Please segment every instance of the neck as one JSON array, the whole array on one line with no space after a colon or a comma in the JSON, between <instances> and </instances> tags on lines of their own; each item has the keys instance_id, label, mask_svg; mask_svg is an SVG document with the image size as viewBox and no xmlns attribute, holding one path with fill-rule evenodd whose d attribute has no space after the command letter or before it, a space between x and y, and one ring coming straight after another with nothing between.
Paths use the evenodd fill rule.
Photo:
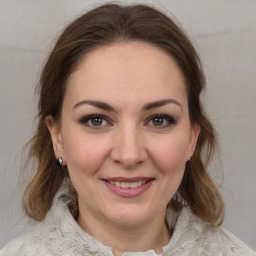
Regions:
<instances>
[{"instance_id":1,"label":"neck","mask_svg":"<svg viewBox=\"0 0 256 256\"><path fill-rule=\"evenodd\" d=\"M84 212L79 207L79 216L77 221L80 226L89 234L99 241L104 245L111 247L113 255L117 256L122 254L124 252L141 252L153 249L158 253L162 252L162 247L168 243L170 239L170 235L165 223L165 213L161 214L154 218L150 220L139 225L133 226L129 226L118 224L114 224L104 220L101 216L96 216L92 214L88 213L88 211Z\"/></svg>"}]
</instances>

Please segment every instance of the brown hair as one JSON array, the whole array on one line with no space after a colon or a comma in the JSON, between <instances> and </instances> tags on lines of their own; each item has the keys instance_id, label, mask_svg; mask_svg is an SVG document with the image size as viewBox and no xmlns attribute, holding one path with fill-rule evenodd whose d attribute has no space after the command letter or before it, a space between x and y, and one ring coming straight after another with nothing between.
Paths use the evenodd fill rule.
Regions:
<instances>
[{"instance_id":1,"label":"brown hair","mask_svg":"<svg viewBox=\"0 0 256 256\"><path fill-rule=\"evenodd\" d=\"M62 104L67 79L81 58L86 53L100 46L119 42L142 41L155 45L173 57L178 64L185 78L188 98L189 112L191 123L199 123L201 130L194 155L186 165L184 176L178 191L195 215L213 225L220 225L224 217L224 206L222 198L217 188L207 173L206 168L216 149L216 138L214 128L204 112L200 99L201 92L205 86L205 79L199 57L182 29L163 13L149 6L141 5L122 6L115 4L105 4L86 13L67 26L57 41L42 71L38 88L39 97L38 108L38 115L39 123L35 134L29 143L28 161L35 160L37 169L24 194L23 205L27 215L37 220L43 220L50 207L57 192L63 185L63 179L69 180L67 170L62 171L56 161L49 132L44 119L51 114L55 120L60 120ZM174 199L169 203L174 209L177 205ZM76 198L75 190L69 192Z\"/></svg>"}]
</instances>

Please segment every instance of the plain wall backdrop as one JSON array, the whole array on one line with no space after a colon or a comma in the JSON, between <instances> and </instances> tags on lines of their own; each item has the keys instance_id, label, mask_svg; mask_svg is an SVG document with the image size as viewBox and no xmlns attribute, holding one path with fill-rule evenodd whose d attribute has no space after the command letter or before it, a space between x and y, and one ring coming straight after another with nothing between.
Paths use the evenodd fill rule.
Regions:
<instances>
[{"instance_id":1,"label":"plain wall backdrop","mask_svg":"<svg viewBox=\"0 0 256 256\"><path fill-rule=\"evenodd\" d=\"M224 226L251 247L256 250L256 145L256 11L256 0L249 0L154 0L150 1L137 1L151 4L176 17L192 40L202 59L207 79L207 89L204 99L204 103L219 134L224 181L221 189L226 203L226 215ZM20 162L22 145L29 139L35 126L34 117L36 110L36 100L34 96L34 91L41 68L55 38L70 20L87 10L104 1L68 0L0 0L0 129L0 248L23 231L26 227L21 209L21 192L17 185L21 166ZM212 167L215 176L222 176L220 168L218 164ZM136 1L122 1L126 3L133 3Z\"/></svg>"}]
</instances>

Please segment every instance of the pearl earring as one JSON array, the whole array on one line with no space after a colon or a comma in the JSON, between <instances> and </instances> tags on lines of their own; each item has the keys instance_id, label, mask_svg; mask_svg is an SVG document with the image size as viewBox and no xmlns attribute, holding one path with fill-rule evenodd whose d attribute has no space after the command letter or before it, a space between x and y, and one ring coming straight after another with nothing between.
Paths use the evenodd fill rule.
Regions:
<instances>
[{"instance_id":1,"label":"pearl earring","mask_svg":"<svg viewBox=\"0 0 256 256\"><path fill-rule=\"evenodd\" d=\"M58 162L61 167L63 163L63 161L62 157L58 157L57 159L57 163Z\"/></svg>"}]
</instances>

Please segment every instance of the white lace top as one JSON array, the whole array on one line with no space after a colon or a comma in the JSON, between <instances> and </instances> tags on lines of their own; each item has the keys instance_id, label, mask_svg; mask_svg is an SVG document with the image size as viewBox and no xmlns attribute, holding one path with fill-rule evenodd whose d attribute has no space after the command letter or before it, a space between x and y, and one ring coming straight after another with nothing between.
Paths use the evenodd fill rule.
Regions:
<instances>
[{"instance_id":1,"label":"white lace top","mask_svg":"<svg viewBox=\"0 0 256 256\"><path fill-rule=\"evenodd\" d=\"M103 245L83 230L79 226L71 214L65 202L60 198L51 208L44 221L40 222L27 233L22 236L17 238L9 243L5 248L0 251L0 256L72 256L112 256L111 248ZM215 228L204 222L190 212L188 208L184 207L179 215L169 244L163 247L163 252L157 255L153 249L145 252L127 252L122 254L122 256L174 256L256 256L256 254L237 238L222 228ZM171 212L167 211L167 222L172 219Z\"/></svg>"}]
</instances>

